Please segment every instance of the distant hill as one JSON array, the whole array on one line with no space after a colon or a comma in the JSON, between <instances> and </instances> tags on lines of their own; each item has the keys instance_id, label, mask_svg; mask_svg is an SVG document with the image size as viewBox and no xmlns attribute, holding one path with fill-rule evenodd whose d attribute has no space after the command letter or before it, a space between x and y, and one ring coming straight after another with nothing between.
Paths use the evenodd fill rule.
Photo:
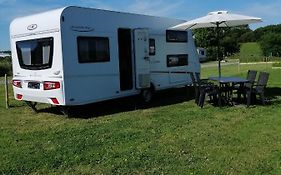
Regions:
<instances>
[{"instance_id":1,"label":"distant hill","mask_svg":"<svg viewBox=\"0 0 281 175\"><path fill-rule=\"evenodd\" d=\"M247 43L243 43L241 46L240 50L240 54L244 55L257 56L262 56L262 53L261 48L259 44L255 42L251 42Z\"/></svg>"},{"instance_id":2,"label":"distant hill","mask_svg":"<svg viewBox=\"0 0 281 175\"><path fill-rule=\"evenodd\" d=\"M230 58L233 59L239 59L241 63L242 62L258 62L263 61L264 57L262 53L261 47L259 43L257 42L249 42L245 43L241 43L240 48L240 52L236 54L231 56Z\"/></svg>"},{"instance_id":3,"label":"distant hill","mask_svg":"<svg viewBox=\"0 0 281 175\"><path fill-rule=\"evenodd\" d=\"M245 43L241 44L239 56L240 62L248 62L261 61L263 60L263 56L260 44L256 42L247 42L249 43Z\"/></svg>"},{"instance_id":4,"label":"distant hill","mask_svg":"<svg viewBox=\"0 0 281 175\"><path fill-rule=\"evenodd\" d=\"M262 51L261 44L257 42L250 42L246 43L242 43L240 48L240 52L230 57L232 59L239 59L241 63L242 62L258 62L271 61L276 62L276 61L280 62L281 60L281 58L280 57L270 56L264 56Z\"/></svg>"}]
</instances>

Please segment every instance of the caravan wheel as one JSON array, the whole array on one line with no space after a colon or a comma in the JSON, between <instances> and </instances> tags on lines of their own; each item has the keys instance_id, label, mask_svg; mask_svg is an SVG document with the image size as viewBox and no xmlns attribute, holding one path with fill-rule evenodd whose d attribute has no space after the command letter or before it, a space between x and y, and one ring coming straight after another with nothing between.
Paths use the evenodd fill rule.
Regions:
<instances>
[{"instance_id":1,"label":"caravan wheel","mask_svg":"<svg viewBox=\"0 0 281 175\"><path fill-rule=\"evenodd\" d=\"M153 90L151 89L146 89L142 90L141 94L142 100L146 103L150 102L152 99L153 94Z\"/></svg>"}]
</instances>

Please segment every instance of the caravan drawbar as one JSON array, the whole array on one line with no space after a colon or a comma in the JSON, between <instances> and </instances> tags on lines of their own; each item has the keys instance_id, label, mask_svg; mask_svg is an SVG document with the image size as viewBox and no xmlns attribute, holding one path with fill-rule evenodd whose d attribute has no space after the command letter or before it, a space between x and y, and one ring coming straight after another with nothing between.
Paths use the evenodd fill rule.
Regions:
<instances>
[{"instance_id":1,"label":"caravan drawbar","mask_svg":"<svg viewBox=\"0 0 281 175\"><path fill-rule=\"evenodd\" d=\"M182 20L118 12L96 9L70 6L33 15L14 19L10 26L10 32L13 70L13 85L14 95L17 100L45 103L62 106L82 105L127 96L142 94L145 100L149 101L153 91L188 85L192 83L188 73L200 72L200 65L196 49L191 31L181 31L169 30L169 28L183 22Z\"/></svg>"}]
</instances>

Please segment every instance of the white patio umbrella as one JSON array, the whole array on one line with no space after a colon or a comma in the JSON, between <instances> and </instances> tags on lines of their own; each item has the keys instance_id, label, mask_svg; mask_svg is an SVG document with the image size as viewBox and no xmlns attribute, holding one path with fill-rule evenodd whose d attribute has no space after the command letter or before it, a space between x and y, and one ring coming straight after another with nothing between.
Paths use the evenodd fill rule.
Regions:
<instances>
[{"instance_id":1,"label":"white patio umbrella","mask_svg":"<svg viewBox=\"0 0 281 175\"><path fill-rule=\"evenodd\" d=\"M194 29L201 28L209 28L214 27L212 28L217 28L217 38L218 44L219 42L219 32L218 28L223 27L231 27L236 26L245 25L253 23L262 22L261 18L254 17L228 13L227 11L214 11L216 12L211 12L207 15L203 17L199 18L189 21L183 23L172 27L169 29L180 30ZM219 44L217 46L217 58L219 62L219 78L221 75L221 61L219 57Z\"/></svg>"}]
</instances>

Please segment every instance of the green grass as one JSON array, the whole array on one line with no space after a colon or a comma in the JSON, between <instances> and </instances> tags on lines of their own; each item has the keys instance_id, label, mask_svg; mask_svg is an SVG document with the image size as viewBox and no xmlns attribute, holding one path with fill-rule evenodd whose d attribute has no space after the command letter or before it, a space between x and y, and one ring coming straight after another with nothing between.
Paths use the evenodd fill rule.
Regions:
<instances>
[{"instance_id":1,"label":"green grass","mask_svg":"<svg viewBox=\"0 0 281 175\"><path fill-rule=\"evenodd\" d=\"M255 42L252 42L248 43L243 43L241 46L241 48L240 53L242 54L249 55L262 56L262 53L261 48L259 44Z\"/></svg>"},{"instance_id":2,"label":"green grass","mask_svg":"<svg viewBox=\"0 0 281 175\"><path fill-rule=\"evenodd\" d=\"M264 56L262 55L262 51L260 45L258 43L254 42L250 43L243 43L240 48L240 53L238 55L240 62L257 62L264 61Z\"/></svg>"},{"instance_id":3,"label":"green grass","mask_svg":"<svg viewBox=\"0 0 281 175\"><path fill-rule=\"evenodd\" d=\"M267 57L263 56L261 48L259 43L255 42L250 42L248 43L242 43L240 47L240 51L239 53L234 55L228 58L233 59L240 59L238 60L242 63L259 62L268 62L273 61L271 62L280 61L281 59L280 57Z\"/></svg>"},{"instance_id":4,"label":"green grass","mask_svg":"<svg viewBox=\"0 0 281 175\"><path fill-rule=\"evenodd\" d=\"M127 108L131 101L121 100L106 104L111 104L107 106L98 105L104 108L105 114L93 116L89 119L75 118L66 118L58 114L46 105L41 105L42 112L38 114L34 113L21 102L11 101L12 108L8 110L4 109L3 96L3 85L0 86L0 173L5 174L204 174L281 174L281 96L281 83L280 78L281 70L271 69L271 65L257 64L259 65L245 65L240 67L240 73L237 66L231 66L223 67L223 75L238 75L245 76L247 69L261 70L270 72L269 89L269 95L274 95L271 104L264 106L257 105L249 108L242 106L220 108L207 104L201 109L196 106L193 99L182 97L191 91L179 90L165 91L158 95L150 108L132 110ZM218 75L216 68L207 68L202 70L202 76ZM117 105L117 112L108 112ZM95 105L91 109L95 115Z\"/></svg>"},{"instance_id":5,"label":"green grass","mask_svg":"<svg viewBox=\"0 0 281 175\"><path fill-rule=\"evenodd\" d=\"M281 62L275 62L277 63L273 63L272 66L275 67L281 67Z\"/></svg>"},{"instance_id":6,"label":"green grass","mask_svg":"<svg viewBox=\"0 0 281 175\"><path fill-rule=\"evenodd\" d=\"M247 70L252 69L260 71L266 71L271 73L272 70L274 75L275 73L272 69L272 64L270 63L261 63L259 64L254 64L256 65L251 64L247 65L240 64L240 67L239 64L229 65L222 66L221 71L222 69L222 75L225 76L232 76L232 75L244 77L246 78L246 74ZM202 71L201 75L203 78L207 78L211 75L218 75L218 67L217 66L213 67L204 68L200 71ZM280 82L281 82L277 80L275 83ZM272 78L273 78L273 76L269 77ZM281 84L280 85L281 87Z\"/></svg>"}]
</instances>

